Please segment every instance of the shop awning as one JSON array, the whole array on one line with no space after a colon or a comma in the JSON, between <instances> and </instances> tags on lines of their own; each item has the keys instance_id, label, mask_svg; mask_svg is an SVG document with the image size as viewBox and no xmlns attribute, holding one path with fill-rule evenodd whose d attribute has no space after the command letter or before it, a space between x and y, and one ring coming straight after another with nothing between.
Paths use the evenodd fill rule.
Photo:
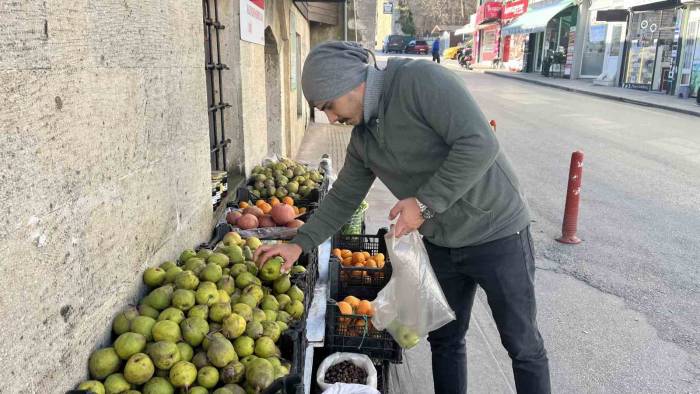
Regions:
<instances>
[{"instance_id":1,"label":"shop awning","mask_svg":"<svg viewBox=\"0 0 700 394\"><path fill-rule=\"evenodd\" d=\"M505 36L519 34L527 34L545 31L547 25L550 20L559 13L569 7L573 6L573 0L559 0L540 7L535 7L531 8L524 14L508 25L502 28L502 35Z\"/></svg>"},{"instance_id":2,"label":"shop awning","mask_svg":"<svg viewBox=\"0 0 700 394\"><path fill-rule=\"evenodd\" d=\"M462 27L454 32L455 35L464 35L473 34L475 29L474 30L474 25L470 24L467 24Z\"/></svg>"}]
</instances>

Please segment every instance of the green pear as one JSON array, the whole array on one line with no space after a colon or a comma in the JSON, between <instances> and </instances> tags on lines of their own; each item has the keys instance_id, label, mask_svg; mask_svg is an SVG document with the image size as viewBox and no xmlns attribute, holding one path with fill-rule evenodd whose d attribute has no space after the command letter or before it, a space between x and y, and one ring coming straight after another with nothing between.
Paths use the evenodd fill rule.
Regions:
<instances>
[{"instance_id":1,"label":"green pear","mask_svg":"<svg viewBox=\"0 0 700 394\"><path fill-rule=\"evenodd\" d=\"M174 281L175 285L178 289L195 290L198 286L200 281L198 277L190 270L179 272Z\"/></svg>"},{"instance_id":2,"label":"green pear","mask_svg":"<svg viewBox=\"0 0 700 394\"><path fill-rule=\"evenodd\" d=\"M278 319L275 323L280 327L281 332L283 332L287 330L288 328L288 324L285 322Z\"/></svg>"},{"instance_id":3,"label":"green pear","mask_svg":"<svg viewBox=\"0 0 700 394\"><path fill-rule=\"evenodd\" d=\"M219 303L229 303L230 305L231 300L230 295L224 290L219 289L218 292L218 299Z\"/></svg>"},{"instance_id":4,"label":"green pear","mask_svg":"<svg viewBox=\"0 0 700 394\"><path fill-rule=\"evenodd\" d=\"M225 235L222 240L223 244L230 247L231 245L235 245L242 240L240 234L239 234L235 232L230 232L226 234Z\"/></svg>"},{"instance_id":5,"label":"green pear","mask_svg":"<svg viewBox=\"0 0 700 394\"><path fill-rule=\"evenodd\" d=\"M273 379L278 379L285 376L289 375L289 369L284 366L279 365L281 366L273 366Z\"/></svg>"},{"instance_id":6,"label":"green pear","mask_svg":"<svg viewBox=\"0 0 700 394\"><path fill-rule=\"evenodd\" d=\"M153 290L144 298L144 303L160 311L165 309L170 306L172 295L174 290L172 285L164 285Z\"/></svg>"},{"instance_id":7,"label":"green pear","mask_svg":"<svg viewBox=\"0 0 700 394\"><path fill-rule=\"evenodd\" d=\"M196 294L193 290L178 289L174 291L171 301L171 305L176 308L182 311L188 311L195 306L196 302Z\"/></svg>"},{"instance_id":8,"label":"green pear","mask_svg":"<svg viewBox=\"0 0 700 394\"><path fill-rule=\"evenodd\" d=\"M243 334L246 330L247 324L246 320L240 315L236 313L232 313L223 320L222 325L222 333L226 338L233 339L237 338Z\"/></svg>"},{"instance_id":9,"label":"green pear","mask_svg":"<svg viewBox=\"0 0 700 394\"><path fill-rule=\"evenodd\" d=\"M212 305L209 310L209 319L215 322L220 323L228 316L232 313L232 309L230 303L226 302L221 302Z\"/></svg>"},{"instance_id":10,"label":"green pear","mask_svg":"<svg viewBox=\"0 0 700 394\"><path fill-rule=\"evenodd\" d=\"M197 383L201 386L205 388L210 389L214 388L217 384L219 380L219 371L215 368L210 366L206 366L198 370Z\"/></svg>"},{"instance_id":11,"label":"green pear","mask_svg":"<svg viewBox=\"0 0 700 394\"><path fill-rule=\"evenodd\" d=\"M154 308L149 305L143 303L139 305L138 309L141 316L147 316L157 320L158 317L160 312Z\"/></svg>"},{"instance_id":12,"label":"green pear","mask_svg":"<svg viewBox=\"0 0 700 394\"><path fill-rule=\"evenodd\" d=\"M247 268L248 272L254 276L254 278L252 282L254 283L261 284L257 282L260 280L256 277L257 276L259 272L258 266L253 262L251 261L246 261L245 264ZM254 280L258 279L258 281Z\"/></svg>"},{"instance_id":13,"label":"green pear","mask_svg":"<svg viewBox=\"0 0 700 394\"><path fill-rule=\"evenodd\" d=\"M243 263L239 263L233 265L230 270L230 276L234 278L235 278L239 275L244 272L248 272L247 264ZM235 285L235 281L234 279L234 283Z\"/></svg>"},{"instance_id":14,"label":"green pear","mask_svg":"<svg viewBox=\"0 0 700 394\"><path fill-rule=\"evenodd\" d=\"M154 364L156 368L163 370L169 370L174 365L181 360L181 357L179 349L176 343L167 341L159 341L148 345L147 352Z\"/></svg>"},{"instance_id":15,"label":"green pear","mask_svg":"<svg viewBox=\"0 0 700 394\"><path fill-rule=\"evenodd\" d=\"M185 315L183 311L177 308L169 307L161 312L158 318L158 321L169 320L175 322L177 325L185 319Z\"/></svg>"},{"instance_id":16,"label":"green pear","mask_svg":"<svg viewBox=\"0 0 700 394\"><path fill-rule=\"evenodd\" d=\"M279 352L273 340L266 336L260 336L255 342L255 355L262 358L266 358L275 356L279 356Z\"/></svg>"},{"instance_id":17,"label":"green pear","mask_svg":"<svg viewBox=\"0 0 700 394\"><path fill-rule=\"evenodd\" d=\"M262 321L261 324L263 328L263 332L262 335L271 338L276 343L281 335L282 331L278 323L274 321Z\"/></svg>"},{"instance_id":18,"label":"green pear","mask_svg":"<svg viewBox=\"0 0 700 394\"><path fill-rule=\"evenodd\" d=\"M277 294L283 294L290 290L291 286L291 281L289 275L286 274L281 276L273 282L273 289L276 295Z\"/></svg>"},{"instance_id":19,"label":"green pear","mask_svg":"<svg viewBox=\"0 0 700 394\"><path fill-rule=\"evenodd\" d=\"M228 267L230 263L230 259L229 258L226 254L220 253L214 253L208 257L207 262L209 263L213 263L218 265L222 268L224 268Z\"/></svg>"},{"instance_id":20,"label":"green pear","mask_svg":"<svg viewBox=\"0 0 700 394\"><path fill-rule=\"evenodd\" d=\"M286 306L285 311L293 318L297 320L301 319L304 313L304 304L297 300L293 300L290 304Z\"/></svg>"},{"instance_id":21,"label":"green pear","mask_svg":"<svg viewBox=\"0 0 700 394\"><path fill-rule=\"evenodd\" d=\"M257 321L259 322L263 321L267 319L267 316L263 310L258 308L253 308L253 321Z\"/></svg>"},{"instance_id":22,"label":"green pear","mask_svg":"<svg viewBox=\"0 0 700 394\"><path fill-rule=\"evenodd\" d=\"M83 381L78 387L78 390L88 390L92 392L94 394L105 394L105 389L103 385L100 381L94 380Z\"/></svg>"},{"instance_id":23,"label":"green pear","mask_svg":"<svg viewBox=\"0 0 700 394\"><path fill-rule=\"evenodd\" d=\"M153 376L155 369L153 362L145 353L136 353L129 358L124 368L124 377L130 384L139 385L146 383Z\"/></svg>"},{"instance_id":24,"label":"green pear","mask_svg":"<svg viewBox=\"0 0 700 394\"><path fill-rule=\"evenodd\" d=\"M246 328L245 335L255 340L256 339L260 338L263 334L264 329L262 323L257 321L252 321L246 325Z\"/></svg>"},{"instance_id":25,"label":"green pear","mask_svg":"<svg viewBox=\"0 0 700 394\"><path fill-rule=\"evenodd\" d=\"M233 344L236 354L240 357L244 357L253 354L254 352L255 341L251 338L247 336L240 336L234 340Z\"/></svg>"},{"instance_id":26,"label":"green pear","mask_svg":"<svg viewBox=\"0 0 700 394\"><path fill-rule=\"evenodd\" d=\"M223 271L221 266L215 263L208 263L205 267L200 273L199 276L201 280L215 283L219 281L222 277L223 273L221 272Z\"/></svg>"},{"instance_id":27,"label":"green pear","mask_svg":"<svg viewBox=\"0 0 700 394\"><path fill-rule=\"evenodd\" d=\"M210 332L205 338L202 343L202 348L207 352L213 340L217 339L218 338L225 338L225 336L220 332L214 332L210 331Z\"/></svg>"},{"instance_id":28,"label":"green pear","mask_svg":"<svg viewBox=\"0 0 700 394\"><path fill-rule=\"evenodd\" d=\"M255 354L251 354L249 355L244 357L240 360L243 365L244 363L244 367L247 368L249 368L248 367L252 361L258 358Z\"/></svg>"},{"instance_id":29,"label":"green pear","mask_svg":"<svg viewBox=\"0 0 700 394\"><path fill-rule=\"evenodd\" d=\"M246 245L242 247L244 258L246 261L250 261L253 260L253 252L249 246L247 245Z\"/></svg>"},{"instance_id":30,"label":"green pear","mask_svg":"<svg viewBox=\"0 0 700 394\"><path fill-rule=\"evenodd\" d=\"M257 237L251 237L246 240L246 246L247 246L252 250L256 250L260 245L261 247L262 243Z\"/></svg>"},{"instance_id":31,"label":"green pear","mask_svg":"<svg viewBox=\"0 0 700 394\"><path fill-rule=\"evenodd\" d=\"M237 245L229 245L229 249L227 255L229 259L230 263L235 264L239 263L243 263L245 260L243 253L243 251L241 247Z\"/></svg>"},{"instance_id":32,"label":"green pear","mask_svg":"<svg viewBox=\"0 0 700 394\"><path fill-rule=\"evenodd\" d=\"M237 288L230 296L231 301L229 302L233 305L237 304L239 299L242 294L241 290Z\"/></svg>"},{"instance_id":33,"label":"green pear","mask_svg":"<svg viewBox=\"0 0 700 394\"><path fill-rule=\"evenodd\" d=\"M195 381L197 377L197 371L196 367L192 363L184 361L180 361L171 368L169 373L170 381L174 387L182 387L187 388L191 386Z\"/></svg>"},{"instance_id":34,"label":"green pear","mask_svg":"<svg viewBox=\"0 0 700 394\"><path fill-rule=\"evenodd\" d=\"M254 282L254 280L255 276L249 272L243 272L238 275L235 280L236 286L237 288L242 289L246 288L248 286Z\"/></svg>"},{"instance_id":35,"label":"green pear","mask_svg":"<svg viewBox=\"0 0 700 394\"><path fill-rule=\"evenodd\" d=\"M273 383L274 373L273 367L268 361L263 358L258 358L253 360L252 360L246 368L246 383L251 386L255 390L261 391L263 390Z\"/></svg>"},{"instance_id":36,"label":"green pear","mask_svg":"<svg viewBox=\"0 0 700 394\"><path fill-rule=\"evenodd\" d=\"M161 286L165 282L166 271L159 267L148 267L144 272L143 277L143 281L146 286L153 288Z\"/></svg>"},{"instance_id":37,"label":"green pear","mask_svg":"<svg viewBox=\"0 0 700 394\"><path fill-rule=\"evenodd\" d=\"M195 275L199 276L200 272L205 268L206 264L205 260L200 258L195 257L190 259L185 263L184 268L185 270L189 270L193 272Z\"/></svg>"},{"instance_id":38,"label":"green pear","mask_svg":"<svg viewBox=\"0 0 700 394\"><path fill-rule=\"evenodd\" d=\"M168 268L166 271L166 275L164 280L164 284L169 284L174 283L175 279L183 270L181 267L175 266L174 267Z\"/></svg>"},{"instance_id":39,"label":"green pear","mask_svg":"<svg viewBox=\"0 0 700 394\"><path fill-rule=\"evenodd\" d=\"M143 335L147 341L152 341L152 329L156 322L156 320L148 316L139 316L131 321L130 330L132 332Z\"/></svg>"},{"instance_id":40,"label":"green pear","mask_svg":"<svg viewBox=\"0 0 700 394\"><path fill-rule=\"evenodd\" d=\"M120 394L126 391L131 389L131 385L125 378L123 374L119 373L115 373L110 375L105 379L104 384L106 394Z\"/></svg>"},{"instance_id":41,"label":"green pear","mask_svg":"<svg viewBox=\"0 0 700 394\"><path fill-rule=\"evenodd\" d=\"M271 356L273 357L267 357L266 359L273 367L282 366L281 362L279 358L275 356Z\"/></svg>"},{"instance_id":42,"label":"green pear","mask_svg":"<svg viewBox=\"0 0 700 394\"><path fill-rule=\"evenodd\" d=\"M205 351L201 351L194 355L192 360L190 361L198 368L196 369L200 369L211 364L208 359Z\"/></svg>"},{"instance_id":43,"label":"green pear","mask_svg":"<svg viewBox=\"0 0 700 394\"><path fill-rule=\"evenodd\" d=\"M283 322L288 325L292 320L292 318L290 314L287 312L282 310L278 312L277 321L278 322ZM288 306L292 304L290 302L290 304Z\"/></svg>"},{"instance_id":44,"label":"green pear","mask_svg":"<svg viewBox=\"0 0 700 394\"><path fill-rule=\"evenodd\" d=\"M196 293L196 300L197 304L202 305L207 305L211 307L214 304L218 302L218 290L215 283L206 281L200 283Z\"/></svg>"},{"instance_id":45,"label":"green pear","mask_svg":"<svg viewBox=\"0 0 700 394\"><path fill-rule=\"evenodd\" d=\"M153 377L143 386L142 390L142 394L174 394L174 389L168 380L162 377Z\"/></svg>"},{"instance_id":46,"label":"green pear","mask_svg":"<svg viewBox=\"0 0 700 394\"><path fill-rule=\"evenodd\" d=\"M184 393L181 392L181 394L209 394L209 390L201 386L192 386Z\"/></svg>"},{"instance_id":47,"label":"green pear","mask_svg":"<svg viewBox=\"0 0 700 394\"><path fill-rule=\"evenodd\" d=\"M264 292L261 286L256 284L251 284L243 289L242 294L245 295L250 295L254 297L256 301L256 304L260 302L263 298L264 294Z\"/></svg>"},{"instance_id":48,"label":"green pear","mask_svg":"<svg viewBox=\"0 0 700 394\"><path fill-rule=\"evenodd\" d=\"M193 349L188 343L184 342L178 342L177 345L179 352L180 352L181 360L186 361L190 361L193 357L194 351Z\"/></svg>"},{"instance_id":49,"label":"green pear","mask_svg":"<svg viewBox=\"0 0 700 394\"><path fill-rule=\"evenodd\" d=\"M296 285L292 285L286 294L290 297L292 301L298 301L303 302L304 300L304 294L302 290L298 287Z\"/></svg>"},{"instance_id":50,"label":"green pear","mask_svg":"<svg viewBox=\"0 0 700 394\"><path fill-rule=\"evenodd\" d=\"M194 250L190 249L185 249L181 254L179 258L179 261L183 263L188 261L189 259L197 256L196 252Z\"/></svg>"},{"instance_id":51,"label":"green pear","mask_svg":"<svg viewBox=\"0 0 700 394\"><path fill-rule=\"evenodd\" d=\"M228 339L216 337L212 339L207 350L207 356L212 365L221 369L231 362L239 359L233 345Z\"/></svg>"},{"instance_id":52,"label":"green pear","mask_svg":"<svg viewBox=\"0 0 700 394\"><path fill-rule=\"evenodd\" d=\"M188 313L188 317L198 317L204 319L208 319L209 311L209 307L206 305L195 305L190 309Z\"/></svg>"},{"instance_id":53,"label":"green pear","mask_svg":"<svg viewBox=\"0 0 700 394\"><path fill-rule=\"evenodd\" d=\"M209 326L208 322L200 317L189 317L181 322L180 326L183 339L189 344L194 347L196 347L200 345L209 331Z\"/></svg>"},{"instance_id":54,"label":"green pear","mask_svg":"<svg viewBox=\"0 0 700 394\"><path fill-rule=\"evenodd\" d=\"M263 311L266 315L266 319L265 320L269 321L273 321L273 322L277 320L277 311L267 309Z\"/></svg>"},{"instance_id":55,"label":"green pear","mask_svg":"<svg viewBox=\"0 0 700 394\"><path fill-rule=\"evenodd\" d=\"M163 320L159 321L153 326L152 333L154 341L167 341L171 342L176 343L181 340L181 331L179 325L173 321L169 320Z\"/></svg>"},{"instance_id":56,"label":"green pear","mask_svg":"<svg viewBox=\"0 0 700 394\"><path fill-rule=\"evenodd\" d=\"M277 299L273 296L271 295L267 295L265 296L264 296L261 303L260 302L260 306L263 310L267 310L278 311L279 309L279 303Z\"/></svg>"},{"instance_id":57,"label":"green pear","mask_svg":"<svg viewBox=\"0 0 700 394\"><path fill-rule=\"evenodd\" d=\"M248 322L253 320L253 313L252 306L251 308L248 304L240 303L236 303L238 304L234 304L232 308L232 312L241 316Z\"/></svg>"},{"instance_id":58,"label":"green pear","mask_svg":"<svg viewBox=\"0 0 700 394\"><path fill-rule=\"evenodd\" d=\"M245 366L239 361L235 361L230 363L221 370L221 379L225 384L240 383L245 376Z\"/></svg>"},{"instance_id":59,"label":"green pear","mask_svg":"<svg viewBox=\"0 0 700 394\"><path fill-rule=\"evenodd\" d=\"M255 296L248 294L244 294L238 299L238 303L242 303L247 305L251 307L251 308L255 308L258 304L257 299Z\"/></svg>"},{"instance_id":60,"label":"green pear","mask_svg":"<svg viewBox=\"0 0 700 394\"><path fill-rule=\"evenodd\" d=\"M103 380L108 376L118 371L121 363L120 358L113 347L106 347L108 348L99 349L93 352L89 358L88 364L91 377L94 379Z\"/></svg>"},{"instance_id":61,"label":"green pear","mask_svg":"<svg viewBox=\"0 0 700 394\"><path fill-rule=\"evenodd\" d=\"M175 262L171 261L165 261L159 265L159 269L160 268L167 272L170 268L176 267L177 265Z\"/></svg>"},{"instance_id":62,"label":"green pear","mask_svg":"<svg viewBox=\"0 0 700 394\"><path fill-rule=\"evenodd\" d=\"M304 266L298 265L294 265L291 270L291 274L295 275L304 274L308 271L306 269Z\"/></svg>"},{"instance_id":63,"label":"green pear","mask_svg":"<svg viewBox=\"0 0 700 394\"><path fill-rule=\"evenodd\" d=\"M114 343L114 348L119 357L123 360L128 360L131 356L144 350L146 346L146 337L140 334L131 332L126 332L117 338Z\"/></svg>"},{"instance_id":64,"label":"green pear","mask_svg":"<svg viewBox=\"0 0 700 394\"><path fill-rule=\"evenodd\" d=\"M278 256L273 258L266 261L262 267L259 272L259 276L262 280L269 281L273 281L279 278L281 274L281 268L284 261L281 257Z\"/></svg>"},{"instance_id":65,"label":"green pear","mask_svg":"<svg viewBox=\"0 0 700 394\"><path fill-rule=\"evenodd\" d=\"M129 331L130 323L135 317L139 316L139 312L137 308L133 307L128 307L115 316L113 321L112 328L115 334L120 335L124 333Z\"/></svg>"},{"instance_id":66,"label":"green pear","mask_svg":"<svg viewBox=\"0 0 700 394\"><path fill-rule=\"evenodd\" d=\"M213 254L213 251L204 247L197 252L196 257L201 258L206 260L209 257Z\"/></svg>"},{"instance_id":67,"label":"green pear","mask_svg":"<svg viewBox=\"0 0 700 394\"><path fill-rule=\"evenodd\" d=\"M284 310L288 304L292 301L290 297L286 294L280 294L276 296L279 306L279 310Z\"/></svg>"},{"instance_id":68,"label":"green pear","mask_svg":"<svg viewBox=\"0 0 700 394\"><path fill-rule=\"evenodd\" d=\"M224 291L230 296L236 289L235 283L235 279L232 276L228 275L223 277L215 284L217 284L217 288Z\"/></svg>"}]
</instances>

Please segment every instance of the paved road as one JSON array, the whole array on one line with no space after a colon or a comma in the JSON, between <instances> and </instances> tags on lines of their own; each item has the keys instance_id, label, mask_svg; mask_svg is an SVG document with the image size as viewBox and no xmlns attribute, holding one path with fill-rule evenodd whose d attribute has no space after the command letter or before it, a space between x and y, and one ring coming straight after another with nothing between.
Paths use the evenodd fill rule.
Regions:
<instances>
[{"instance_id":1,"label":"paved road","mask_svg":"<svg viewBox=\"0 0 700 394\"><path fill-rule=\"evenodd\" d=\"M511 158L527 192L535 221L532 226L537 248L537 286L539 322L550 356L554 392L665 393L700 393L700 319L699 296L700 224L700 137L697 118L552 89L472 72L457 71L488 117L497 121L499 140ZM468 339L470 393L514 393L509 358L502 349L483 294L479 295ZM586 153L579 234L585 241L577 246L560 245L552 240L560 233L567 174L571 152L579 148ZM424 343L407 354L407 362L395 369L397 393L432 393L429 350ZM376 183L368 197L371 204L369 230L386 224L386 213L395 200L381 183Z\"/></svg>"}]
</instances>

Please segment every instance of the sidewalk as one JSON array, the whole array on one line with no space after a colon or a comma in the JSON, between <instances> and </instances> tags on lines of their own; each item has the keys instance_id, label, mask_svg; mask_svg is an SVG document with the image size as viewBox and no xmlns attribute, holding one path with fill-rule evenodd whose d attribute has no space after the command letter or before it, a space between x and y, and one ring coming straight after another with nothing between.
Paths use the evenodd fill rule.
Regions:
<instances>
[{"instance_id":1,"label":"sidewalk","mask_svg":"<svg viewBox=\"0 0 700 394\"><path fill-rule=\"evenodd\" d=\"M557 272L557 264L538 253L536 260L536 282L538 323L548 351L553 393L691 393L700 391L700 370L688 353L676 345L660 339L657 332L644 315L628 307L623 299L606 293L568 275ZM483 291L479 290L474 304L470 328L467 335L468 371L469 393L515 393L510 359L502 346ZM406 352L403 363L392 368L390 379L391 392L395 394L433 394L430 348L424 339L417 347ZM331 156L336 174L342 166L352 127L335 125L311 123L297 158L314 162L325 152ZM366 224L368 234L388 225L387 213L396 200L381 182L375 181L367 197L369 205ZM546 235L539 224L535 222L531 226L536 246L547 242Z\"/></svg>"},{"instance_id":2,"label":"sidewalk","mask_svg":"<svg viewBox=\"0 0 700 394\"><path fill-rule=\"evenodd\" d=\"M595 85L589 80L573 80L558 78L549 78L537 73L527 73L513 72L502 70L484 70L485 74L497 76L569 91L624 102L682 113L694 116L700 116L700 106L697 105L695 99L681 99L674 96L664 94L627 89L619 87L601 86Z\"/></svg>"}]
</instances>

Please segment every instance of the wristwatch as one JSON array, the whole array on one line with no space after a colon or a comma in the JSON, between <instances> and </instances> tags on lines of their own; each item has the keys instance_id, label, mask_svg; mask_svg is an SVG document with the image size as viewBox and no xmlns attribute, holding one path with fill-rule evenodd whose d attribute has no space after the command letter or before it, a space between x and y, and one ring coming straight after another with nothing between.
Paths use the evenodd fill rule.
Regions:
<instances>
[{"instance_id":1,"label":"wristwatch","mask_svg":"<svg viewBox=\"0 0 700 394\"><path fill-rule=\"evenodd\" d=\"M426 220L432 219L435 215L435 212L430 208L424 204L419 200L416 197L416 201L418 206L420 210L421 216Z\"/></svg>"}]
</instances>

